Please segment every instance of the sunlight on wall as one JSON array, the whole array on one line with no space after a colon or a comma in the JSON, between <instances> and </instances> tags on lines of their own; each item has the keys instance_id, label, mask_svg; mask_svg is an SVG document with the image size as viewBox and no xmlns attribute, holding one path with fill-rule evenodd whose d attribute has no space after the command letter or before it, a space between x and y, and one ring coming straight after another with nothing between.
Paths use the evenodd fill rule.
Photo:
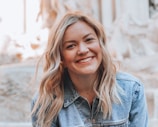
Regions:
<instances>
[{"instance_id":1,"label":"sunlight on wall","mask_svg":"<svg viewBox=\"0 0 158 127\"><path fill-rule=\"evenodd\" d=\"M39 9L39 0L0 0L0 31L2 35L2 33L9 34L20 34L26 32L33 32L38 30L40 26L39 25L39 21L37 24L36 19Z\"/></svg>"},{"instance_id":2,"label":"sunlight on wall","mask_svg":"<svg viewBox=\"0 0 158 127\"><path fill-rule=\"evenodd\" d=\"M1 34L3 33L7 34L5 33L17 33L15 34L23 32L23 12L24 14L23 9L23 1L21 0L0 0L0 19L1 17L0 26L0 30Z\"/></svg>"},{"instance_id":3,"label":"sunlight on wall","mask_svg":"<svg viewBox=\"0 0 158 127\"><path fill-rule=\"evenodd\" d=\"M47 38L48 32L47 30L43 29L42 28L42 23L39 19L38 23L36 20L39 10L39 0L0 0L0 54L4 54L9 60L9 57L18 57L17 59L23 60L31 57L35 57L41 55L43 52L44 47L45 49L45 45L43 45ZM41 47L37 49L35 47Z\"/></svg>"}]
</instances>

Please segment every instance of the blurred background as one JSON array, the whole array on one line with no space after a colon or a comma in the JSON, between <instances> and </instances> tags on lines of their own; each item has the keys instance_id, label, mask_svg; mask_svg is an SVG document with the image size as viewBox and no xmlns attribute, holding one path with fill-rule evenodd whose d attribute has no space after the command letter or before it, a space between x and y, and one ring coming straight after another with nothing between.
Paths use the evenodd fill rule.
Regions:
<instances>
[{"instance_id":1,"label":"blurred background","mask_svg":"<svg viewBox=\"0 0 158 127\"><path fill-rule=\"evenodd\" d=\"M30 86L30 83L35 72L35 68L37 61L42 54L46 46L48 34L55 20L61 16L67 11L72 10L81 10L91 15L103 24L105 28L107 37L107 41L111 55L120 63L120 70L129 72L141 79L144 84L148 107L149 121L149 127L157 127L158 123L158 98L158 74L158 0L85 0L4 0L0 0L0 127L31 127L30 118L30 103L33 95L38 86L38 81ZM39 71L38 80L40 80L41 68Z\"/></svg>"}]
</instances>

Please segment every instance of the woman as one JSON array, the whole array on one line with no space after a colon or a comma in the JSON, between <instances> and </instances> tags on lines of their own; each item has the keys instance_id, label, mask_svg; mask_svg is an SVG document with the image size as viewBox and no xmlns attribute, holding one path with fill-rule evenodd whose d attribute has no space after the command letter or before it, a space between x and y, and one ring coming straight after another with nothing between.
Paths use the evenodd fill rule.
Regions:
<instances>
[{"instance_id":1,"label":"woman","mask_svg":"<svg viewBox=\"0 0 158 127\"><path fill-rule=\"evenodd\" d=\"M45 60L44 75L40 84L38 94L34 98L32 102L32 123L34 127L147 127L148 120L146 103L143 86L138 79L126 73L116 72L116 68L112 61L107 48L106 38L103 26L98 22L90 17L80 12L69 12L56 24L54 26L50 35L47 48L45 54Z\"/></svg>"}]
</instances>

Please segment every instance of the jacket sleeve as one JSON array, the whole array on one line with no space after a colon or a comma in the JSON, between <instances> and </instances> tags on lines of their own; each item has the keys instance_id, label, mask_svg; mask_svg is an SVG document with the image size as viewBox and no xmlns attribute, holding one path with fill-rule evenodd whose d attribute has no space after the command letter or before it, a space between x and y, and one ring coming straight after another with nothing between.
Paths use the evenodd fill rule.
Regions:
<instances>
[{"instance_id":1,"label":"jacket sleeve","mask_svg":"<svg viewBox=\"0 0 158 127\"><path fill-rule=\"evenodd\" d=\"M148 113L147 108L146 97L145 97L143 84L139 83L140 82L135 82L133 89L133 98L130 112L129 117L129 127L148 127Z\"/></svg>"},{"instance_id":2,"label":"jacket sleeve","mask_svg":"<svg viewBox=\"0 0 158 127\"><path fill-rule=\"evenodd\" d=\"M33 115L32 113L31 117L32 127L40 127L37 122L38 116L37 118L38 107L36 111ZM33 98L31 102L31 112L33 108L38 97L38 94L36 93ZM57 120L53 121L52 120L51 127L58 127L57 122Z\"/></svg>"}]
</instances>

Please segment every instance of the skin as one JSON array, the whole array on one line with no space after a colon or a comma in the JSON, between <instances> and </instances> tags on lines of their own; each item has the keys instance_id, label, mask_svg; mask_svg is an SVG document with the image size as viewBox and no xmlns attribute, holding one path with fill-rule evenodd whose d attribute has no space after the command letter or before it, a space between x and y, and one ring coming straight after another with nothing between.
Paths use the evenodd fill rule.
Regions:
<instances>
[{"instance_id":1,"label":"skin","mask_svg":"<svg viewBox=\"0 0 158 127\"><path fill-rule=\"evenodd\" d=\"M89 25L82 21L79 21L74 24L68 27L66 31L65 32L63 39L63 47L62 51L63 63L66 68L67 68L72 81L74 83L75 87L81 96L88 100L89 103L93 103L92 102L95 96L95 93L94 93L92 84L97 74L97 71L101 63L102 59L101 47L100 47L98 38L95 32Z\"/></svg>"}]
</instances>

